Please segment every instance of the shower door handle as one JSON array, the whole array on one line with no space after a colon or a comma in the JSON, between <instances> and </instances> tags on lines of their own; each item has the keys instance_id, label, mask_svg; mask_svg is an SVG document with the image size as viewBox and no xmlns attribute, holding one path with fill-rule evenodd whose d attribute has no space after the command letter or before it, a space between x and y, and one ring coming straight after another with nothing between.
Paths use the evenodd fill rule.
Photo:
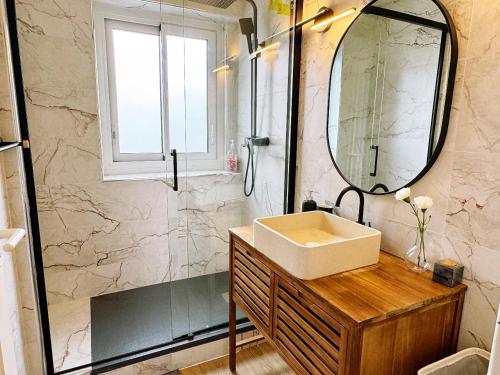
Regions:
<instances>
[{"instance_id":1,"label":"shower door handle","mask_svg":"<svg viewBox=\"0 0 500 375\"><path fill-rule=\"evenodd\" d=\"M174 191L178 191L178 174L177 157L177 153L176 149L172 149L170 155L172 156L173 160L173 184L171 184L167 182L167 185L173 189Z\"/></svg>"},{"instance_id":2,"label":"shower door handle","mask_svg":"<svg viewBox=\"0 0 500 375\"><path fill-rule=\"evenodd\" d=\"M377 145L371 145L370 148L371 150L375 150L375 155L374 168L372 172L370 172L370 176L374 177L375 176L377 175L378 160L379 152L379 146Z\"/></svg>"}]
</instances>

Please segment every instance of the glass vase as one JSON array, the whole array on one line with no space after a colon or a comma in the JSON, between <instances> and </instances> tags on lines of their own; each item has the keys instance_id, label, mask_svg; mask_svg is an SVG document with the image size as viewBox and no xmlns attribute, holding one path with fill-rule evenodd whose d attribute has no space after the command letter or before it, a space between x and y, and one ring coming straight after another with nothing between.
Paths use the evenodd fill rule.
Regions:
<instances>
[{"instance_id":1,"label":"glass vase","mask_svg":"<svg viewBox=\"0 0 500 375\"><path fill-rule=\"evenodd\" d=\"M408 266L412 271L420 273L431 269L432 264L429 260L429 256L432 245L432 243L427 237L426 228L416 228L416 239L414 244L409 248L405 254L405 260Z\"/></svg>"}]
</instances>

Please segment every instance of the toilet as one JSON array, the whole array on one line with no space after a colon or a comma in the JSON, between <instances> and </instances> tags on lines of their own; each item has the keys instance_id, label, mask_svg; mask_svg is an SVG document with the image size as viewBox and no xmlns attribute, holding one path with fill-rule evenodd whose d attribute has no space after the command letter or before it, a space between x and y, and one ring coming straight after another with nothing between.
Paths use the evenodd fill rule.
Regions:
<instances>
[{"instance_id":1,"label":"toilet","mask_svg":"<svg viewBox=\"0 0 500 375\"><path fill-rule=\"evenodd\" d=\"M478 348L468 348L425 367L418 371L418 375L500 375L500 306L496 324L491 353Z\"/></svg>"}]
</instances>

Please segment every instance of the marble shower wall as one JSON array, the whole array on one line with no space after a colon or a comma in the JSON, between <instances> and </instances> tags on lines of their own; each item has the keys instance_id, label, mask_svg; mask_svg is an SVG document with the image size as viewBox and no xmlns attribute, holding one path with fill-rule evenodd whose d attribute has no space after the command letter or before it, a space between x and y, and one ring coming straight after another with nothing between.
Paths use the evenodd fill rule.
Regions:
<instances>
[{"instance_id":1,"label":"marble shower wall","mask_svg":"<svg viewBox=\"0 0 500 375\"><path fill-rule=\"evenodd\" d=\"M241 191L241 180L238 175L218 174L190 177L183 183L177 196L173 196L163 180L142 180L102 181L100 138L97 104L95 61L92 20L92 0L87 0L25 0L17 2L19 36L30 132L33 155L45 271L49 305L162 282L170 279L210 273L227 269L227 228L241 224L241 194L224 194L229 189Z\"/></svg>"},{"instance_id":2,"label":"marble shower wall","mask_svg":"<svg viewBox=\"0 0 500 375\"><path fill-rule=\"evenodd\" d=\"M6 274L10 274L12 284L8 285L7 292L12 298L17 295L17 301L11 298L10 309L10 314L13 338L15 343L19 375L37 373L41 365L41 358L37 320L34 303L34 295L29 248L26 240L22 240L12 254L12 263L4 264L4 267L12 266L11 270L5 270ZM13 149L2 153L0 157L0 228L27 228L25 217L24 197L25 193L22 189L21 177L19 173L21 162L21 151ZM13 115L15 109L12 105L7 50L4 41L3 23L0 28L0 136L6 141L19 139L17 124Z\"/></svg>"},{"instance_id":3,"label":"marble shower wall","mask_svg":"<svg viewBox=\"0 0 500 375\"><path fill-rule=\"evenodd\" d=\"M287 120L289 53L289 44L288 33L268 43L280 42L279 48L263 53L258 60L257 129L257 136L270 137L270 145L266 147L257 147L255 159L256 173L254 194L246 200L243 221L246 225L250 225L255 217L278 215L283 213ZM230 47L239 52L237 85L232 86L232 95L238 98L237 104L237 140L240 162L240 172L244 174L248 158L247 149L240 146L251 133L250 82L250 62L245 40L241 37L230 41ZM289 27L290 21L290 14L286 11L278 12L270 7L272 3L268 0L257 0L258 16L258 35L260 41L277 32ZM289 1L284 1L282 9L289 5ZM249 189L251 179L249 174L247 189Z\"/></svg>"},{"instance_id":4,"label":"marble shower wall","mask_svg":"<svg viewBox=\"0 0 500 375\"><path fill-rule=\"evenodd\" d=\"M500 294L500 175L500 115L498 82L500 78L500 66L497 61L500 56L500 0L442 0L443 4L450 13L455 23L459 40L459 62L449 130L445 146L437 162L427 175L412 187L415 194L431 195L435 202L430 229L434 244L433 258L450 257L463 263L466 267L465 282L468 286L460 337L459 347L477 346L490 349ZM304 34L301 85L301 118L298 163L297 203L307 190L319 191L318 201L333 200L346 184L337 173L328 154L326 138L326 122L330 66L340 38L353 18L337 21L328 33L320 34L306 30ZM401 257L410 244L414 229L414 220L407 208L397 203L392 196L366 196L366 220L382 232L383 248ZM339 10L354 6L360 10L368 1L341 0L337 1L306 1L304 15L311 16L321 5L331 6ZM346 217L355 218L358 204L354 194L345 198L340 211Z\"/></svg>"}]
</instances>

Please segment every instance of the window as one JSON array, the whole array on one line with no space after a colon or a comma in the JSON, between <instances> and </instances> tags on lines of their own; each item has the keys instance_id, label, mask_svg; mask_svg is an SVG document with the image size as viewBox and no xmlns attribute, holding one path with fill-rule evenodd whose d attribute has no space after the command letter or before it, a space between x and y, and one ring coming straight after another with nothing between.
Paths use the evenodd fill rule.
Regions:
<instances>
[{"instance_id":1,"label":"window","mask_svg":"<svg viewBox=\"0 0 500 375\"><path fill-rule=\"evenodd\" d=\"M221 169L223 165L222 157L224 124L223 117L217 106L222 89L218 87L217 74L213 73L218 60L218 28L198 21L183 20L183 24L149 22L146 18L141 22L127 20L126 15L114 16L98 11L95 20L96 48L98 63L99 107L100 113L104 175L165 172L171 165L170 150L176 149L181 159L188 159L188 169L194 170Z\"/></svg>"},{"instance_id":2,"label":"window","mask_svg":"<svg viewBox=\"0 0 500 375\"><path fill-rule=\"evenodd\" d=\"M161 101L159 33L158 28L113 21L107 21L107 44L110 100L113 161L142 160L162 160L164 153L162 130L162 108Z\"/></svg>"}]
</instances>

